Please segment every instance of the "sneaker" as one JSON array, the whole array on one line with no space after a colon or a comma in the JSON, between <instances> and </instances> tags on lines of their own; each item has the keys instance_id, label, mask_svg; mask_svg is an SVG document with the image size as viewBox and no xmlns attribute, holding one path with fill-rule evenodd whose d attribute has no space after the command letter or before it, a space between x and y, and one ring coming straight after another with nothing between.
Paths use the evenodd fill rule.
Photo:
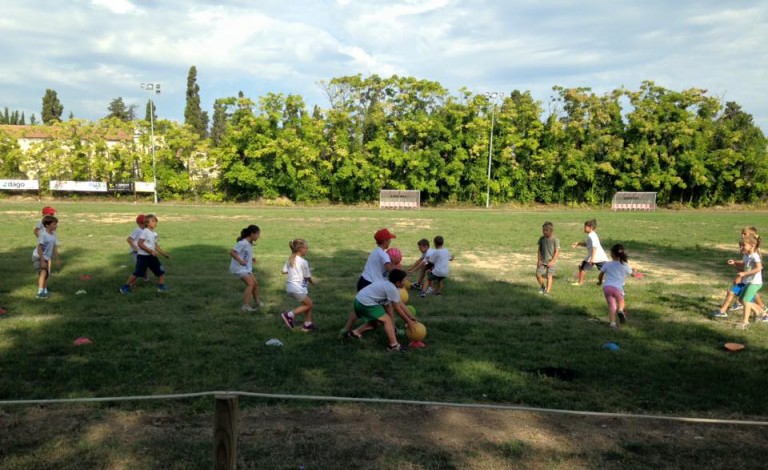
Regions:
<instances>
[{"instance_id":1,"label":"sneaker","mask_svg":"<svg viewBox=\"0 0 768 470\"><path fill-rule=\"evenodd\" d=\"M764 323L768 323L768 314L764 314L759 320L756 321Z\"/></svg>"},{"instance_id":2,"label":"sneaker","mask_svg":"<svg viewBox=\"0 0 768 470\"><path fill-rule=\"evenodd\" d=\"M387 347L387 351L390 352L406 352L407 348L404 346L398 343L397 345L391 346L391 345Z\"/></svg>"},{"instance_id":3,"label":"sneaker","mask_svg":"<svg viewBox=\"0 0 768 470\"><path fill-rule=\"evenodd\" d=\"M303 325L301 329L302 332L308 333L312 332L316 332L319 330L318 329L314 323L310 323L309 325Z\"/></svg>"},{"instance_id":4,"label":"sneaker","mask_svg":"<svg viewBox=\"0 0 768 470\"><path fill-rule=\"evenodd\" d=\"M349 330L345 332L345 337L356 340L360 340L362 337L361 335L354 332L354 330Z\"/></svg>"},{"instance_id":5,"label":"sneaker","mask_svg":"<svg viewBox=\"0 0 768 470\"><path fill-rule=\"evenodd\" d=\"M44 292L38 292L36 295L36 299L44 299L48 297L48 293Z\"/></svg>"},{"instance_id":6,"label":"sneaker","mask_svg":"<svg viewBox=\"0 0 768 470\"><path fill-rule=\"evenodd\" d=\"M749 323L740 323L735 326L736 329L744 330L748 328L749 327Z\"/></svg>"},{"instance_id":7,"label":"sneaker","mask_svg":"<svg viewBox=\"0 0 768 470\"><path fill-rule=\"evenodd\" d=\"M625 312L622 310L618 310L617 313L620 323L624 324L625 323L627 318Z\"/></svg>"},{"instance_id":8,"label":"sneaker","mask_svg":"<svg viewBox=\"0 0 768 470\"><path fill-rule=\"evenodd\" d=\"M422 285L420 283L416 282L417 283L412 283L411 288L414 290L420 290L422 289Z\"/></svg>"},{"instance_id":9,"label":"sneaker","mask_svg":"<svg viewBox=\"0 0 768 470\"><path fill-rule=\"evenodd\" d=\"M258 308L260 308L264 307L265 304L260 300L257 300L256 299L255 304Z\"/></svg>"},{"instance_id":10,"label":"sneaker","mask_svg":"<svg viewBox=\"0 0 768 470\"><path fill-rule=\"evenodd\" d=\"M573 286L578 287L582 286L582 284L578 282L573 282L569 285Z\"/></svg>"},{"instance_id":11,"label":"sneaker","mask_svg":"<svg viewBox=\"0 0 768 470\"><path fill-rule=\"evenodd\" d=\"M157 291L158 292L165 293L169 291L168 287L164 285L162 286L158 286Z\"/></svg>"},{"instance_id":12,"label":"sneaker","mask_svg":"<svg viewBox=\"0 0 768 470\"><path fill-rule=\"evenodd\" d=\"M419 297L423 298L426 297L427 293L425 291L421 291L419 295Z\"/></svg>"},{"instance_id":13,"label":"sneaker","mask_svg":"<svg viewBox=\"0 0 768 470\"><path fill-rule=\"evenodd\" d=\"M241 311L248 313L254 312L258 309L256 309L249 305L244 305L241 307Z\"/></svg>"},{"instance_id":14,"label":"sneaker","mask_svg":"<svg viewBox=\"0 0 768 470\"><path fill-rule=\"evenodd\" d=\"M613 323L612 322L609 326L611 330L615 331L619 328L617 324Z\"/></svg>"},{"instance_id":15,"label":"sneaker","mask_svg":"<svg viewBox=\"0 0 768 470\"><path fill-rule=\"evenodd\" d=\"M130 294L130 289L129 287L124 285L119 288L119 292L124 295Z\"/></svg>"},{"instance_id":16,"label":"sneaker","mask_svg":"<svg viewBox=\"0 0 768 470\"><path fill-rule=\"evenodd\" d=\"M434 294L435 291L434 290L432 287L430 287L424 292L427 294Z\"/></svg>"},{"instance_id":17,"label":"sneaker","mask_svg":"<svg viewBox=\"0 0 768 470\"><path fill-rule=\"evenodd\" d=\"M289 329L293 329L295 325L294 318L288 316L288 312L283 312L282 314L281 312L281 317L283 320L285 324Z\"/></svg>"},{"instance_id":18,"label":"sneaker","mask_svg":"<svg viewBox=\"0 0 768 470\"><path fill-rule=\"evenodd\" d=\"M743 310L743 308L744 308L742 304L736 303L736 304L730 307L729 310L730 311L734 312L735 311Z\"/></svg>"},{"instance_id":19,"label":"sneaker","mask_svg":"<svg viewBox=\"0 0 768 470\"><path fill-rule=\"evenodd\" d=\"M718 310L715 311L711 313L711 315L714 318L727 318L728 316L729 315L725 312L722 312Z\"/></svg>"},{"instance_id":20,"label":"sneaker","mask_svg":"<svg viewBox=\"0 0 768 470\"><path fill-rule=\"evenodd\" d=\"M545 288L541 287L538 291L538 293L543 295L543 294L547 293L546 292Z\"/></svg>"}]
</instances>

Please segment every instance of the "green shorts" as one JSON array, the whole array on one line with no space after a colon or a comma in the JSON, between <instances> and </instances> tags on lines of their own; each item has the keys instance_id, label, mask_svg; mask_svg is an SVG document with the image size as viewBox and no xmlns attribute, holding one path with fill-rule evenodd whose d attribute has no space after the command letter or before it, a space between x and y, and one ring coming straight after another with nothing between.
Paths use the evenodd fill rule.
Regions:
<instances>
[{"instance_id":1,"label":"green shorts","mask_svg":"<svg viewBox=\"0 0 768 470\"><path fill-rule=\"evenodd\" d=\"M380 305L366 306L362 304L355 298L354 311L357 316L362 319L368 321L377 320L386 314L384 306Z\"/></svg>"},{"instance_id":2,"label":"green shorts","mask_svg":"<svg viewBox=\"0 0 768 470\"><path fill-rule=\"evenodd\" d=\"M742 301L747 302L753 302L755 297L757 293L761 288L763 284L746 284L739 297Z\"/></svg>"}]
</instances>

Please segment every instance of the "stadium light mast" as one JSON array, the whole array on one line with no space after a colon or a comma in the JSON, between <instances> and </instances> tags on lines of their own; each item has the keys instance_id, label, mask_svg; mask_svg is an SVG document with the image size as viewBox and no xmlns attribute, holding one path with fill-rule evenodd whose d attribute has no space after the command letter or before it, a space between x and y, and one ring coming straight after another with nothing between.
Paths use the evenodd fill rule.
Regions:
<instances>
[{"instance_id":1,"label":"stadium light mast","mask_svg":"<svg viewBox=\"0 0 768 470\"><path fill-rule=\"evenodd\" d=\"M148 92L149 96L150 112L151 142L152 168L153 172L153 180L154 204L158 204L157 186L156 169L155 148L154 125L154 119L155 107L152 98L153 93L159 95L161 91L159 83L140 83L140 87Z\"/></svg>"},{"instance_id":2,"label":"stadium light mast","mask_svg":"<svg viewBox=\"0 0 768 470\"><path fill-rule=\"evenodd\" d=\"M486 209L490 207L490 190L491 170L493 146L493 135L495 120L496 99L503 96L503 92L485 92L484 95L492 102L491 115L491 123L489 141L488 166L487 179Z\"/></svg>"}]
</instances>

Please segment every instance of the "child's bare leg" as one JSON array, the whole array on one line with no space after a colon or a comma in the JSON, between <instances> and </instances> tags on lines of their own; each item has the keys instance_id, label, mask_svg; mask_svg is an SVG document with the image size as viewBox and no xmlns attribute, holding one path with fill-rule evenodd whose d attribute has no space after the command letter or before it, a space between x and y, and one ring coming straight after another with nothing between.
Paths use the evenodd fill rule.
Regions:
<instances>
[{"instance_id":1,"label":"child's bare leg","mask_svg":"<svg viewBox=\"0 0 768 470\"><path fill-rule=\"evenodd\" d=\"M762 299L761 295L758 293L753 300L754 300L754 302L761 311L765 311L765 304Z\"/></svg>"},{"instance_id":2,"label":"child's bare leg","mask_svg":"<svg viewBox=\"0 0 768 470\"><path fill-rule=\"evenodd\" d=\"M297 307L292 310L295 315L304 315L304 319L305 323L307 322L312 323L312 311L313 303L311 299L307 296L302 300L301 305Z\"/></svg>"},{"instance_id":3,"label":"child's bare leg","mask_svg":"<svg viewBox=\"0 0 768 470\"><path fill-rule=\"evenodd\" d=\"M732 302L735 296L735 295L732 291L728 290L726 297L723 303L720 308L720 313L725 313Z\"/></svg>"},{"instance_id":4,"label":"child's bare leg","mask_svg":"<svg viewBox=\"0 0 768 470\"><path fill-rule=\"evenodd\" d=\"M158 283L161 285L165 284L165 276L164 274L160 274L162 275L158 276Z\"/></svg>"},{"instance_id":5,"label":"child's bare leg","mask_svg":"<svg viewBox=\"0 0 768 470\"><path fill-rule=\"evenodd\" d=\"M426 275L426 267L423 267L419 269L419 277L417 283L421 286L424 281L424 279Z\"/></svg>"},{"instance_id":6,"label":"child's bare leg","mask_svg":"<svg viewBox=\"0 0 768 470\"><path fill-rule=\"evenodd\" d=\"M353 328L358 319L357 313L353 312L349 315L349 316L344 328L347 331L351 331Z\"/></svg>"},{"instance_id":7,"label":"child's bare leg","mask_svg":"<svg viewBox=\"0 0 768 470\"><path fill-rule=\"evenodd\" d=\"M361 335L366 332L369 331L373 330L377 328L381 322L377 320L372 320L362 325L353 331L358 335Z\"/></svg>"},{"instance_id":8,"label":"child's bare leg","mask_svg":"<svg viewBox=\"0 0 768 470\"><path fill-rule=\"evenodd\" d=\"M378 320L383 323L385 332L387 336L389 342L389 346L393 346L398 344L395 331L394 324L391 318L386 315L381 316Z\"/></svg>"},{"instance_id":9,"label":"child's bare leg","mask_svg":"<svg viewBox=\"0 0 768 470\"><path fill-rule=\"evenodd\" d=\"M245 276L240 279L245 283L246 287L243 294L243 305L247 305L250 306L252 301L253 293L253 289L255 282L253 276Z\"/></svg>"},{"instance_id":10,"label":"child's bare leg","mask_svg":"<svg viewBox=\"0 0 768 470\"><path fill-rule=\"evenodd\" d=\"M547 279L546 292L548 294L550 293L553 285L553 275L547 275Z\"/></svg>"},{"instance_id":11,"label":"child's bare leg","mask_svg":"<svg viewBox=\"0 0 768 470\"><path fill-rule=\"evenodd\" d=\"M751 302L743 301L744 305L744 312L743 323L745 324L749 324L749 320L753 309L754 304Z\"/></svg>"},{"instance_id":12,"label":"child's bare leg","mask_svg":"<svg viewBox=\"0 0 768 470\"><path fill-rule=\"evenodd\" d=\"M131 274L126 282L126 284L130 286L135 285L137 278L135 275Z\"/></svg>"},{"instance_id":13,"label":"child's bare leg","mask_svg":"<svg viewBox=\"0 0 768 470\"><path fill-rule=\"evenodd\" d=\"M441 279L437 281L436 293L442 294L443 289L444 285L444 279Z\"/></svg>"},{"instance_id":14,"label":"child's bare leg","mask_svg":"<svg viewBox=\"0 0 768 470\"><path fill-rule=\"evenodd\" d=\"M41 289L45 289L47 286L47 267L42 269L39 275L38 280L38 288Z\"/></svg>"},{"instance_id":15,"label":"child's bare leg","mask_svg":"<svg viewBox=\"0 0 768 470\"><path fill-rule=\"evenodd\" d=\"M543 275L536 273L536 277L538 284L539 284L541 289L545 289L546 288L545 281Z\"/></svg>"},{"instance_id":16,"label":"child's bare leg","mask_svg":"<svg viewBox=\"0 0 768 470\"><path fill-rule=\"evenodd\" d=\"M579 284L583 284L585 281L585 277L586 271L585 271L580 267L578 271L578 282Z\"/></svg>"},{"instance_id":17,"label":"child's bare leg","mask_svg":"<svg viewBox=\"0 0 768 470\"><path fill-rule=\"evenodd\" d=\"M262 305L260 299L260 289L258 281L253 274L251 277L252 281L253 279L252 294L254 301L260 305Z\"/></svg>"}]
</instances>

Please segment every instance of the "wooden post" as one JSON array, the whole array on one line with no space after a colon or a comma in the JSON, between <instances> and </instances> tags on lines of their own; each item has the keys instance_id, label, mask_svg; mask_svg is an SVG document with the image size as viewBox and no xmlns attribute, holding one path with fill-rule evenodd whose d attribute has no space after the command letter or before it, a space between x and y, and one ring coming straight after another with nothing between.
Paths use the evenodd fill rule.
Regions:
<instances>
[{"instance_id":1,"label":"wooden post","mask_svg":"<svg viewBox=\"0 0 768 470\"><path fill-rule=\"evenodd\" d=\"M235 470L237 462L237 443L239 414L238 407L238 397L235 395L225 394L215 395L214 438L213 457L215 470Z\"/></svg>"}]
</instances>

